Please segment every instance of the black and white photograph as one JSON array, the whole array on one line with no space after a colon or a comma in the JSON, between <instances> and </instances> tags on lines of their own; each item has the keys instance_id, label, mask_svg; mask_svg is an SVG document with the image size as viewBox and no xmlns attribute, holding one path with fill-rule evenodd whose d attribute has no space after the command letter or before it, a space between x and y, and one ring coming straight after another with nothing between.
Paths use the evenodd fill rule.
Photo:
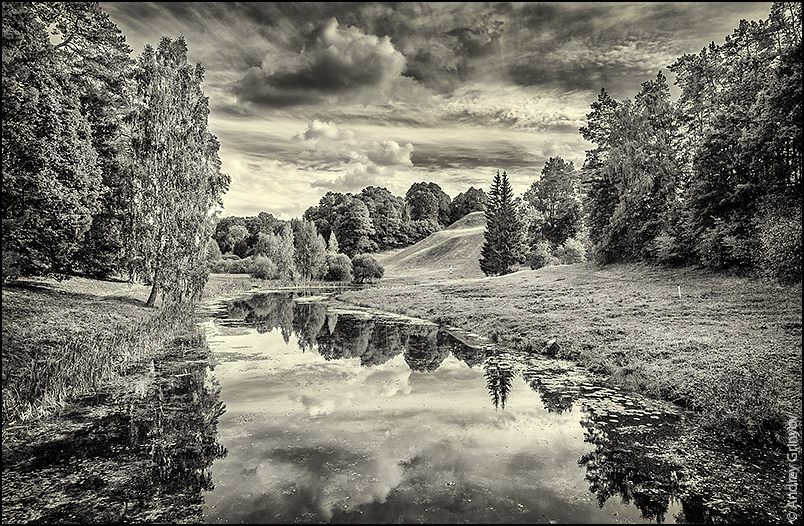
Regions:
<instances>
[{"instance_id":1,"label":"black and white photograph","mask_svg":"<svg viewBox=\"0 0 804 526\"><path fill-rule=\"evenodd\" d=\"M2 523L511 524L801 524L802 308L802 2L2 2Z\"/></svg>"}]
</instances>

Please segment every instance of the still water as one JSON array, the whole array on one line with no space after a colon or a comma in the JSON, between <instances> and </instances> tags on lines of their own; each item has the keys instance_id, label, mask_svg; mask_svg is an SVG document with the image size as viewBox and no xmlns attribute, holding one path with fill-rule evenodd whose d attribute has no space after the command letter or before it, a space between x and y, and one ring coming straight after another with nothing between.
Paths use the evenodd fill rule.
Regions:
<instances>
[{"instance_id":1,"label":"still water","mask_svg":"<svg viewBox=\"0 0 804 526\"><path fill-rule=\"evenodd\" d=\"M366 312L336 303L328 296L269 291L219 303L203 324L214 366L210 376L226 409L218 420L218 441L229 453L213 463L210 473L214 487L204 496L204 521L215 523L277 523L300 522L365 523L425 522L430 523L551 523L672 522L683 519L682 506L674 497L674 466L667 462L663 444L682 416L670 405L608 389L571 364L535 356L513 356L474 336L418 320Z\"/></svg>"}]
</instances>

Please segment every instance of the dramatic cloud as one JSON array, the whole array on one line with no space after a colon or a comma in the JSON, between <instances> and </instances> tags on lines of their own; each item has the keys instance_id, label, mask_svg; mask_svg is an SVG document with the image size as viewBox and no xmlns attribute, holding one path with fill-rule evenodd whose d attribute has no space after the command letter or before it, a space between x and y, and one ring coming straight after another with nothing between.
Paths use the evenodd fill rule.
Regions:
<instances>
[{"instance_id":1,"label":"dramatic cloud","mask_svg":"<svg viewBox=\"0 0 804 526\"><path fill-rule=\"evenodd\" d=\"M157 45L162 36L186 37L189 61L202 63L206 71L203 88L210 101L210 129L220 140L222 168L232 176L232 185L224 197L225 215L255 215L264 210L282 218L298 217L327 191L356 192L371 184L402 196L413 182L433 181L452 197L472 186L486 188L497 169L507 170L516 194L527 189L550 157L559 156L581 168L586 150L592 147L577 133L602 87L616 100L632 97L662 69L677 96L667 66L686 53L697 53L711 42L722 43L743 20L766 20L772 2L513 3L479 2L389 3L333 2L122 2L101 4L138 56L146 43Z\"/></svg>"},{"instance_id":2,"label":"dramatic cloud","mask_svg":"<svg viewBox=\"0 0 804 526\"><path fill-rule=\"evenodd\" d=\"M230 90L242 101L280 107L301 104L312 104L335 100L364 101L381 100L393 81L399 77L405 66L405 57L396 50L387 36L380 38L362 33L357 27L340 28L337 20L332 18L316 27L312 32L301 53L295 57L267 55L260 68L251 68L242 80L233 84Z\"/></svg>"}]
</instances>

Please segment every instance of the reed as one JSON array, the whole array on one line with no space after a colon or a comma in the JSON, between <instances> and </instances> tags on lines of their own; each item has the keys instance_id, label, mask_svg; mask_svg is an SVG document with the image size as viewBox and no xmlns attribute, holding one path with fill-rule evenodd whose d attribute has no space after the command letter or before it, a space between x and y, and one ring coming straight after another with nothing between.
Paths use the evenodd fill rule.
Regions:
<instances>
[{"instance_id":1,"label":"reed","mask_svg":"<svg viewBox=\"0 0 804 526\"><path fill-rule=\"evenodd\" d=\"M2 413L3 425L18 424L46 416L65 407L70 401L96 393L103 387L126 375L133 366L151 360L171 341L184 332L194 321L192 310L175 310L165 309L140 322L118 327L106 334L88 333L68 334L51 339L47 345L40 345L36 352L22 352L17 354L13 370L3 379Z\"/></svg>"}]
</instances>

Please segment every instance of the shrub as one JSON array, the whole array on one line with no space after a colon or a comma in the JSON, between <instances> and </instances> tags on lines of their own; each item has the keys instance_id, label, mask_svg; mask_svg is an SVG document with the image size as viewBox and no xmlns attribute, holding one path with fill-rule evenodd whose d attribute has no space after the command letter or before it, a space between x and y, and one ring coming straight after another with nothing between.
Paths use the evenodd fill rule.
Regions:
<instances>
[{"instance_id":1,"label":"shrub","mask_svg":"<svg viewBox=\"0 0 804 526\"><path fill-rule=\"evenodd\" d=\"M756 259L756 266L763 276L783 284L795 283L802 281L802 216L800 203L792 204L787 204L771 199L762 208L757 221L756 221L760 246Z\"/></svg>"},{"instance_id":2,"label":"shrub","mask_svg":"<svg viewBox=\"0 0 804 526\"><path fill-rule=\"evenodd\" d=\"M758 241L748 232L744 225L737 222L727 222L717 218L713 227L707 229L703 234L697 249L698 255L702 264L711 269L720 271L733 269L746 270L752 268L759 245Z\"/></svg>"},{"instance_id":3,"label":"shrub","mask_svg":"<svg viewBox=\"0 0 804 526\"><path fill-rule=\"evenodd\" d=\"M210 273L217 273L222 274L229 273L229 261L224 259L220 259L213 262L208 262Z\"/></svg>"},{"instance_id":4,"label":"shrub","mask_svg":"<svg viewBox=\"0 0 804 526\"><path fill-rule=\"evenodd\" d=\"M568 238L555 252L555 257L559 259L562 264L567 264L582 263L586 261L586 248L581 240L574 238Z\"/></svg>"},{"instance_id":5,"label":"shrub","mask_svg":"<svg viewBox=\"0 0 804 526\"><path fill-rule=\"evenodd\" d=\"M327 281L350 281L352 278L352 261L344 254L340 253L338 254L327 254L326 260L327 262L327 270L323 280Z\"/></svg>"},{"instance_id":6,"label":"shrub","mask_svg":"<svg viewBox=\"0 0 804 526\"><path fill-rule=\"evenodd\" d=\"M255 256L248 268L249 270L249 274L254 278L266 280L269 279L277 279L279 276L276 264L269 258L264 256Z\"/></svg>"},{"instance_id":7,"label":"shrub","mask_svg":"<svg viewBox=\"0 0 804 526\"><path fill-rule=\"evenodd\" d=\"M238 255L230 253L226 253L221 256L223 260L237 260L241 259Z\"/></svg>"},{"instance_id":8,"label":"shrub","mask_svg":"<svg viewBox=\"0 0 804 526\"><path fill-rule=\"evenodd\" d=\"M381 279L384 273L384 268L378 263L374 257L369 254L358 254L351 260L354 276L354 282L359 283L370 282L376 279Z\"/></svg>"},{"instance_id":9,"label":"shrub","mask_svg":"<svg viewBox=\"0 0 804 526\"><path fill-rule=\"evenodd\" d=\"M528 263L533 270L541 268L555 263L557 260L552 254L549 242L543 240L538 242L531 250L528 259Z\"/></svg>"}]
</instances>

